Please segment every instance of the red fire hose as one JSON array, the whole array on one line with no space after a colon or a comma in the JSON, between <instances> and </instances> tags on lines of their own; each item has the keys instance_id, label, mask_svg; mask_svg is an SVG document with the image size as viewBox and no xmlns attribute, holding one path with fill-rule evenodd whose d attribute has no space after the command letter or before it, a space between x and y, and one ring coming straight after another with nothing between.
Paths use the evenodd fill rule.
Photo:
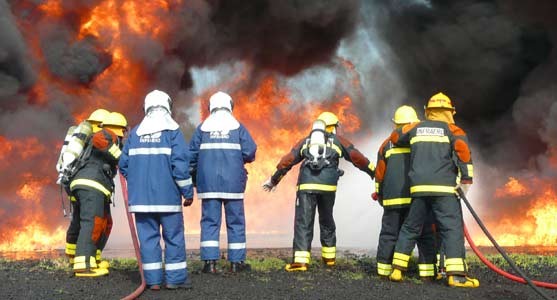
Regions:
<instances>
[{"instance_id":1,"label":"red fire hose","mask_svg":"<svg viewBox=\"0 0 557 300\"><path fill-rule=\"evenodd\" d=\"M480 251L475 244L468 232L466 225L464 225L464 233L469 244L471 248L481 261L492 270L497 273L507 278L520 283L527 284L526 280L518 276L509 273L499 268L488 260ZM534 280L532 281L536 286L553 289L557 289L557 284L553 283L542 282Z\"/></svg>"},{"instance_id":2,"label":"red fire hose","mask_svg":"<svg viewBox=\"0 0 557 300\"><path fill-rule=\"evenodd\" d=\"M466 235L467 239L474 251L489 268L505 277L515 281L528 284L534 291L544 299L551 300L551 298L544 293L535 282L530 279L515 263L500 246L487 229L475 211L466 197L462 189L458 188L457 191L459 198L463 201L474 218L482 230L497 250L509 264L514 271L518 273L520 277L515 276L497 268L491 263L478 251L470 237L465 226L463 226L465 235ZM552 289L556 287L548 287ZM543 283L551 285L550 283Z\"/></svg>"},{"instance_id":3,"label":"red fire hose","mask_svg":"<svg viewBox=\"0 0 557 300\"><path fill-rule=\"evenodd\" d=\"M127 183L124 177L120 173L120 180L124 199L124 203L127 215L128 222L136 257L138 264L140 274L141 278L141 284L134 292L121 299L128 300L135 299L139 297L145 289L146 285L139 248L139 245L136 232L134 221L132 214L129 212L128 203Z\"/></svg>"}]
</instances>

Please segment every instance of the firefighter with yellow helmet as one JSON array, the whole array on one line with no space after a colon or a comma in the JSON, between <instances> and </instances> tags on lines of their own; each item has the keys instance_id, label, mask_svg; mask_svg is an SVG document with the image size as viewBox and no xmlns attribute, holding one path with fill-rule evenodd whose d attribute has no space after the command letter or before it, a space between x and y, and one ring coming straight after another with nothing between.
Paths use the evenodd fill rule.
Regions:
<instances>
[{"instance_id":1,"label":"firefighter with yellow helmet","mask_svg":"<svg viewBox=\"0 0 557 300\"><path fill-rule=\"evenodd\" d=\"M336 261L336 227L333 215L333 209L338 180L343 173L339 168L339 159L344 158L358 168L374 178L374 166L351 142L336 133L339 122L337 116L330 112L322 112L314 123L310 135L298 141L288 154L283 157L278 164L275 172L263 185L264 191L272 191L281 180L294 165L301 163L297 186L293 248L293 262L286 265L285 271L307 271L311 260L310 253L313 236L313 227L316 208L319 212L320 236L322 248L322 261L327 266L334 266Z\"/></svg>"},{"instance_id":2,"label":"firefighter with yellow helmet","mask_svg":"<svg viewBox=\"0 0 557 300\"><path fill-rule=\"evenodd\" d=\"M76 245L73 271L77 277L95 277L109 274L107 266L97 262L97 251L103 249L111 229L110 206L109 206L114 188L113 178L116 174L116 169L121 152L122 143L127 127L127 120L123 115L117 112L110 112L103 120L100 130L92 135L90 145L84 151L83 164L72 178L69 185L72 195L76 198L76 202L79 207L79 232Z\"/></svg>"},{"instance_id":3,"label":"firefighter with yellow helmet","mask_svg":"<svg viewBox=\"0 0 557 300\"><path fill-rule=\"evenodd\" d=\"M71 220L66 233L66 242L65 253L69 258L72 265L75 254L76 245L79 233L80 220L79 217L79 206L69 189L69 183L68 181L73 174L80 166L83 162L79 159L82 155L84 149L88 147L91 135L101 130L100 126L103 121L111 112L101 108L92 112L88 118L76 126L70 126L62 147L60 157L57 165L57 169L59 173L59 180L66 190L70 199L72 209L71 212ZM97 251L97 261L100 261L100 251Z\"/></svg>"},{"instance_id":4,"label":"firefighter with yellow helmet","mask_svg":"<svg viewBox=\"0 0 557 300\"><path fill-rule=\"evenodd\" d=\"M409 176L412 201L408 215L402 226L396 246L392 262L393 270L389 278L393 281L401 281L407 268L411 253L419 236L428 212L432 211L439 228L439 232L446 258L445 265L449 286L471 288L479 287L479 280L467 276L467 268L465 260L462 213L460 203L455 194L455 189L461 187L465 193L473 181L473 168L470 150L466 133L460 128L454 124L455 109L449 97L441 92L432 96L427 105L425 111L426 120L406 125L393 131L390 140L394 145L404 147L411 147ZM457 185L457 178L460 173L460 180Z\"/></svg>"},{"instance_id":5,"label":"firefighter with yellow helmet","mask_svg":"<svg viewBox=\"0 0 557 300\"><path fill-rule=\"evenodd\" d=\"M397 147L387 137L378 150L375 177L376 191L373 195L373 199L378 201L383 208L382 224L377 251L377 272L380 277L388 277L391 273L394 250L401 227L408 213L412 199L410 195L410 184L408 174L410 163L410 147ZM418 265L419 275L423 280L432 280L435 274L435 264L436 258L432 216L428 215L420 237L417 241L419 253ZM396 129L411 123L419 122L416 112L411 106L403 105L396 110L392 120Z\"/></svg>"}]
</instances>

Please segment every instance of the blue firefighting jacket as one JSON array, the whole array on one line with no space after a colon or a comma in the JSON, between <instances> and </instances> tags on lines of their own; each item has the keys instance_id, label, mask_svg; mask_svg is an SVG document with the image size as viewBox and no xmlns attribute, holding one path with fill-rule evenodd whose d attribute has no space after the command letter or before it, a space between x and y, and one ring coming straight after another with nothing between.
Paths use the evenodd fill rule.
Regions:
<instances>
[{"instance_id":1,"label":"blue firefighting jacket","mask_svg":"<svg viewBox=\"0 0 557 300\"><path fill-rule=\"evenodd\" d=\"M188 171L189 161L189 154L185 138L180 130L165 130L147 135L137 136L137 125L130 133L121 155L119 165L120 170L127 180L130 212L182 212L181 196L187 199L193 198L193 191L192 182Z\"/></svg>"},{"instance_id":2,"label":"blue firefighting jacket","mask_svg":"<svg viewBox=\"0 0 557 300\"><path fill-rule=\"evenodd\" d=\"M254 161L257 147L247 129L241 123L237 129L218 131L204 131L201 129L202 125L198 126L190 143L190 150L191 156L190 167L196 175L197 185L197 194L199 199L243 199L247 181L247 172L243 164Z\"/></svg>"}]
</instances>

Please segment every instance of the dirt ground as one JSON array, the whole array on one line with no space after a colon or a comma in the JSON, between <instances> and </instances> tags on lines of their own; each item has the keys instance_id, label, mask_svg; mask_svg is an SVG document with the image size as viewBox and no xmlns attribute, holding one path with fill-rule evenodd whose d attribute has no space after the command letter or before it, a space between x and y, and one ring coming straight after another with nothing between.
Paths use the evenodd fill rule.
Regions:
<instances>
[{"instance_id":1,"label":"dirt ground","mask_svg":"<svg viewBox=\"0 0 557 300\"><path fill-rule=\"evenodd\" d=\"M197 255L189 253L188 266L194 287L192 290L162 290L157 292L146 290L139 299L405 299L542 299L529 286L516 283L497 275L479 263L471 263L471 273L480 280L481 286L475 289L460 289L448 287L444 281L424 283L417 279L416 270L412 268L408 273L408 278L402 283L394 283L380 279L375 273L375 259L368 257L346 253L340 258L337 266L333 270L322 266L317 261L312 263L310 270L304 273L288 273L282 270L284 263L289 261L290 249L249 250L248 255L254 268L251 272L232 274L225 272L216 275L200 273L201 263ZM128 264L119 260L112 260L111 275L99 278L74 278L64 260L60 259L32 259L30 260L0 260L0 299L119 299L133 292L140 283L140 277L133 260L128 260ZM527 271L539 281L557 282L557 270L554 264L548 264L546 260L535 258L528 260ZM551 297L557 300L557 290L544 290ZM225 269L227 263L223 260L220 266Z\"/></svg>"}]
</instances>

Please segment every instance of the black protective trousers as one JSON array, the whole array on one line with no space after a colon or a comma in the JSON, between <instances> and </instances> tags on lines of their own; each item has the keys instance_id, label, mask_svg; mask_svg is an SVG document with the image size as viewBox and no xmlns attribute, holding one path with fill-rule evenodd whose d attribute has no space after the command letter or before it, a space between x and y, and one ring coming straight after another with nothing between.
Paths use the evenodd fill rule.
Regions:
<instances>
[{"instance_id":1,"label":"black protective trousers","mask_svg":"<svg viewBox=\"0 0 557 300\"><path fill-rule=\"evenodd\" d=\"M74 192L79 205L79 232L76 245L76 257L85 256L85 262L87 267L89 267L89 257L96 257L96 251L98 246L104 247L107 238L102 238L103 234L106 234L108 222L107 217L105 214L105 209L108 203L105 199L105 195L98 191L83 189L79 189Z\"/></svg>"},{"instance_id":2,"label":"black protective trousers","mask_svg":"<svg viewBox=\"0 0 557 300\"><path fill-rule=\"evenodd\" d=\"M313 238L313 232L316 207L319 213L320 235L321 246L332 247L336 246L336 227L333 215L333 209L335 201L335 192L315 192L299 191L297 195L295 213L294 236L293 247L294 251L310 251Z\"/></svg>"},{"instance_id":3,"label":"black protective trousers","mask_svg":"<svg viewBox=\"0 0 557 300\"><path fill-rule=\"evenodd\" d=\"M437 223L437 230L443 246L444 253L447 259L445 263L454 262L451 266L447 265L447 275L466 275L466 267L464 263L465 254L462 212L459 200L454 196L426 196L413 198L408 215L402 226L394 252L410 255L420 235L425 220L431 211Z\"/></svg>"},{"instance_id":4,"label":"black protective trousers","mask_svg":"<svg viewBox=\"0 0 557 300\"><path fill-rule=\"evenodd\" d=\"M80 225L81 221L80 214L80 205L78 201L71 201L72 211L71 220L68 228L66 234L66 243L73 244L77 244L78 239L81 227ZM104 230L96 244L96 249L102 251L106 245L109 237L112 225L112 221L110 204L105 200L104 207L104 216L107 220L107 226L106 230ZM97 262L99 262L99 257L97 257Z\"/></svg>"},{"instance_id":5,"label":"black protective trousers","mask_svg":"<svg viewBox=\"0 0 557 300\"><path fill-rule=\"evenodd\" d=\"M397 242L402 225L407 217L411 206L401 208L391 208L384 209L382 220L381 232L380 232L376 258L378 263L386 264L390 265L393 259L393 255L395 250L395 246ZM420 236L416 239L419 253L418 264L435 264L436 260L437 249L435 236L433 215L430 210L425 217Z\"/></svg>"}]
</instances>

